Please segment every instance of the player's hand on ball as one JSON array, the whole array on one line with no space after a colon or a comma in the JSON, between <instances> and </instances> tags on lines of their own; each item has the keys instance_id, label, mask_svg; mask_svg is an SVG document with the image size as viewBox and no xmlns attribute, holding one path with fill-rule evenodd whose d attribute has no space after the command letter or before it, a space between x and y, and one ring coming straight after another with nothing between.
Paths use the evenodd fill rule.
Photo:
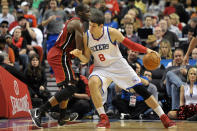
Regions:
<instances>
[{"instance_id":1,"label":"player's hand on ball","mask_svg":"<svg viewBox=\"0 0 197 131\"><path fill-rule=\"evenodd\" d=\"M74 55L74 56L78 57L82 55L82 51L78 49L75 49L71 51L70 54Z\"/></svg>"},{"instance_id":2,"label":"player's hand on ball","mask_svg":"<svg viewBox=\"0 0 197 131\"><path fill-rule=\"evenodd\" d=\"M157 52L148 48L147 49L147 54L150 53L155 53L159 58L160 56L161 55Z\"/></svg>"}]
</instances>

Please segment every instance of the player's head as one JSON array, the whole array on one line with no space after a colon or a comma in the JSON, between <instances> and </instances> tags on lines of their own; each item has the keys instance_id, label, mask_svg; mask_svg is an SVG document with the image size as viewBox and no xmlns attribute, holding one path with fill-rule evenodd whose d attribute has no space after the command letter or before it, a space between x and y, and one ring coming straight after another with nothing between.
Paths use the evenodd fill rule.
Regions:
<instances>
[{"instance_id":1,"label":"player's head","mask_svg":"<svg viewBox=\"0 0 197 131\"><path fill-rule=\"evenodd\" d=\"M103 12L97 9L92 9L90 18L90 22L98 24L98 26L104 24L104 18L105 20Z\"/></svg>"},{"instance_id":2,"label":"player's head","mask_svg":"<svg viewBox=\"0 0 197 131\"><path fill-rule=\"evenodd\" d=\"M90 7L86 4L79 3L81 4L77 5L76 9L75 7L75 12L78 17L81 17L79 18L83 21L89 21L90 13Z\"/></svg>"},{"instance_id":3,"label":"player's head","mask_svg":"<svg viewBox=\"0 0 197 131\"><path fill-rule=\"evenodd\" d=\"M104 17L103 13L99 10L97 9L93 9L91 12L90 20L89 25L89 29L91 33L94 32L98 31L103 28L104 22Z\"/></svg>"}]
</instances>

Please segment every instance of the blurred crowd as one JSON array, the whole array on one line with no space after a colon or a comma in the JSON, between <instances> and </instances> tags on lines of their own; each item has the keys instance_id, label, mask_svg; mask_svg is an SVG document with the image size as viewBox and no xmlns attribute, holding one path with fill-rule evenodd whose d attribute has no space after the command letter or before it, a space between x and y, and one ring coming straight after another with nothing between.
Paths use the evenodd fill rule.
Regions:
<instances>
[{"instance_id":1,"label":"blurred crowd","mask_svg":"<svg viewBox=\"0 0 197 131\"><path fill-rule=\"evenodd\" d=\"M45 69L47 61L46 59L47 53L55 43L64 26L64 23L69 19L75 16L75 6L81 2L88 5L92 8L96 8L103 11L105 19L105 25L120 30L126 37L135 42L143 45L158 52L161 57L161 62L159 67L152 71L144 69L142 60L143 54L130 50L119 42L120 50L123 56L128 62L140 77L144 78L148 91L152 93L164 110L171 118L184 120L191 117L197 113L197 89L196 85L197 79L197 70L196 66L197 54L197 48L193 49L188 65L183 66L183 59L192 37L196 37L197 31L197 0L14 0L1 0L0 27L0 65L28 85L28 87L33 103L33 107L39 107L42 103L47 101L51 94L47 86L47 79ZM105 105L106 111L110 118L129 119L159 119L155 113L145 104L142 97L135 93L128 93L118 87L112 82L108 89L108 96ZM70 101L68 107L70 111L79 113L79 118L90 119L95 119L98 117L92 102L88 87L87 79L93 68L92 61L84 65L77 59L73 59L73 67L78 83L77 85L79 89ZM49 80L55 76L51 67L50 71ZM88 30L88 22L86 28Z\"/></svg>"}]
</instances>

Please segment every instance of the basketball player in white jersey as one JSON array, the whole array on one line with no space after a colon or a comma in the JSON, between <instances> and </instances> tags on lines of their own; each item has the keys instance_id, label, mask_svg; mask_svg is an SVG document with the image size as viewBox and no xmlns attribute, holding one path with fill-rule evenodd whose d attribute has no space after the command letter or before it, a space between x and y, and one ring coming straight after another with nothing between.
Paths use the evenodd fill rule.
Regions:
<instances>
[{"instance_id":1,"label":"basketball player in white jersey","mask_svg":"<svg viewBox=\"0 0 197 131\"><path fill-rule=\"evenodd\" d=\"M84 33L84 53L80 50L76 49L70 52L72 54L79 58L83 63L87 63L90 59L92 54L94 58L94 67L93 71L90 75L88 84L90 89L91 96L96 109L100 116L100 120L96 127L106 128L110 128L110 123L108 117L105 112L103 107L102 100L102 95L106 92L107 88L112 81L117 85L123 89L127 91L134 91L140 95L144 98L146 104L154 110L158 115L166 128L175 127L176 123L169 119L153 96L150 94L142 84L140 79L135 72L129 65L126 60L122 56L118 47L118 43L121 43L128 47L129 49L143 53L148 53L153 51L139 44L133 42L126 38L117 30L113 28L103 26L104 22L104 18L102 12L98 10L93 10L90 20L89 25L89 29L85 35Z\"/></svg>"}]
</instances>

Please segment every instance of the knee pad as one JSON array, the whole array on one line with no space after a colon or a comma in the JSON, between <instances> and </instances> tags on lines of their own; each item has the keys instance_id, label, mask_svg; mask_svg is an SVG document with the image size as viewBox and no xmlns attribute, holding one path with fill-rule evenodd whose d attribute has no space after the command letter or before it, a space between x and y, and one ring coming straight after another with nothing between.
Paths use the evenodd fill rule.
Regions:
<instances>
[{"instance_id":1,"label":"knee pad","mask_svg":"<svg viewBox=\"0 0 197 131\"><path fill-rule=\"evenodd\" d=\"M148 99L151 95L150 91L149 93L148 91L145 87L145 86L141 84L142 85L137 85L132 88L135 90L136 94L137 93L144 98L144 100Z\"/></svg>"},{"instance_id":2,"label":"knee pad","mask_svg":"<svg viewBox=\"0 0 197 131\"><path fill-rule=\"evenodd\" d=\"M60 104L61 101L66 100L72 96L76 91L76 87L71 85L69 85L67 86L60 91L55 94L56 101L57 100Z\"/></svg>"}]
</instances>

